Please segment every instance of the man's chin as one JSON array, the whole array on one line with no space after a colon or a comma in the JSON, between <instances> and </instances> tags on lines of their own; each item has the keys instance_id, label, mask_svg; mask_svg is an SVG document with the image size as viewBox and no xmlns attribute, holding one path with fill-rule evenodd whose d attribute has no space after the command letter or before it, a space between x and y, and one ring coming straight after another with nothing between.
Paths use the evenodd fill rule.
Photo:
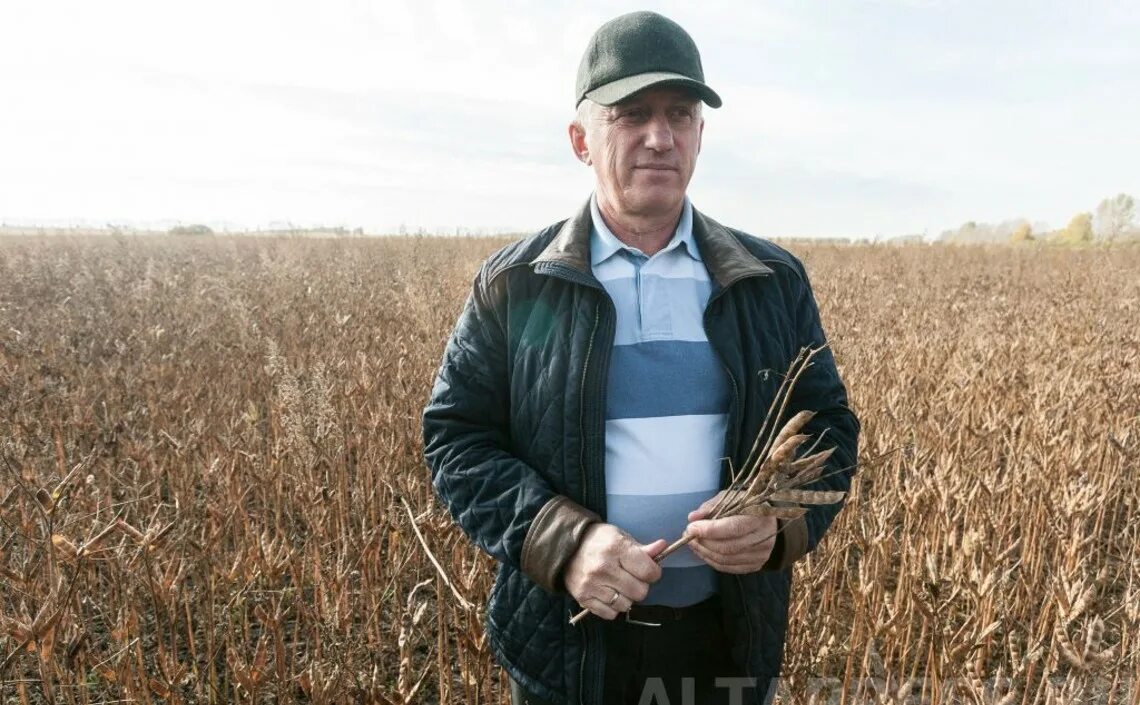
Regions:
<instances>
[{"instance_id":1,"label":"man's chin","mask_svg":"<svg viewBox=\"0 0 1140 705\"><path fill-rule=\"evenodd\" d=\"M627 201L632 214L642 217L664 216L678 213L683 202L684 193L669 192L658 194L645 194Z\"/></svg>"}]
</instances>

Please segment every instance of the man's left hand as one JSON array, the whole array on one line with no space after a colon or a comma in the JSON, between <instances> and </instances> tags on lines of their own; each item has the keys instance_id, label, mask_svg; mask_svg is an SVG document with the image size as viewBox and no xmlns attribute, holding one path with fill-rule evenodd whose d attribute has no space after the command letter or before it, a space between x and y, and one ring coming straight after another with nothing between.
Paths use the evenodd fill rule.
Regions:
<instances>
[{"instance_id":1,"label":"man's left hand","mask_svg":"<svg viewBox=\"0 0 1140 705\"><path fill-rule=\"evenodd\" d=\"M778 521L773 517L760 517L749 515L737 515L711 519L706 518L723 495L722 491L688 515L689 524L686 533L695 537L688 545L692 551L708 565L721 572L735 574L742 574L758 571L767 561L774 547Z\"/></svg>"}]
</instances>

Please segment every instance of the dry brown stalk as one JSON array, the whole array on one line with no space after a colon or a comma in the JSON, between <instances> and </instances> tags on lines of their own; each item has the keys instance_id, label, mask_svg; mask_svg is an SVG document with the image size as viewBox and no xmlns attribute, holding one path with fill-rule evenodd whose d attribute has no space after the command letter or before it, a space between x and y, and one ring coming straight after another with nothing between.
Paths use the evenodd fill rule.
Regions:
<instances>
[{"instance_id":1,"label":"dry brown stalk","mask_svg":"<svg viewBox=\"0 0 1140 705\"><path fill-rule=\"evenodd\" d=\"M446 585L463 609L468 610L472 609L473 605L461 595L435 556L431 551L418 527L415 516L407 502L402 495L398 497L408 516L410 524L416 537L432 565L436 570L442 582Z\"/></svg>"}]
</instances>

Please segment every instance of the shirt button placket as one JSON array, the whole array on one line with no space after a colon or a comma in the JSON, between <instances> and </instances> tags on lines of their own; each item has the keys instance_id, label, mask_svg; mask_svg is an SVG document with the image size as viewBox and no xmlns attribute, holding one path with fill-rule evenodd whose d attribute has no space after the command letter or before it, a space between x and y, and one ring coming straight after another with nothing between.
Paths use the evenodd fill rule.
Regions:
<instances>
[{"instance_id":1,"label":"shirt button placket","mask_svg":"<svg viewBox=\"0 0 1140 705\"><path fill-rule=\"evenodd\" d=\"M672 338L672 323L669 303L673 294L668 285L668 281L657 276L641 281L640 277L645 268L639 269L639 288L644 309L642 332L643 339L654 340L662 340ZM665 251L658 254L655 259L646 263L650 270L646 276L667 268L666 263L675 251Z\"/></svg>"},{"instance_id":2,"label":"shirt button placket","mask_svg":"<svg viewBox=\"0 0 1140 705\"><path fill-rule=\"evenodd\" d=\"M644 255L630 250L624 250L625 255L634 267L636 293L638 340L644 339L645 333L645 320L646 302L644 296L644 289L642 283L642 272L646 259Z\"/></svg>"}]
</instances>

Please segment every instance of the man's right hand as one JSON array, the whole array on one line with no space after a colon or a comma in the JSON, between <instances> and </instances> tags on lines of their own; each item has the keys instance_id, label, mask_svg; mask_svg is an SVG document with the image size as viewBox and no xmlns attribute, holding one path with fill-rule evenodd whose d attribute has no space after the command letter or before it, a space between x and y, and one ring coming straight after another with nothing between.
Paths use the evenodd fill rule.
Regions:
<instances>
[{"instance_id":1,"label":"man's right hand","mask_svg":"<svg viewBox=\"0 0 1140 705\"><path fill-rule=\"evenodd\" d=\"M645 598L651 585L661 577L662 568L652 559L668 545L663 538L648 544L641 544L613 524L597 523L589 527L565 570L564 579L567 590L583 608L604 619L611 620Z\"/></svg>"}]
</instances>

